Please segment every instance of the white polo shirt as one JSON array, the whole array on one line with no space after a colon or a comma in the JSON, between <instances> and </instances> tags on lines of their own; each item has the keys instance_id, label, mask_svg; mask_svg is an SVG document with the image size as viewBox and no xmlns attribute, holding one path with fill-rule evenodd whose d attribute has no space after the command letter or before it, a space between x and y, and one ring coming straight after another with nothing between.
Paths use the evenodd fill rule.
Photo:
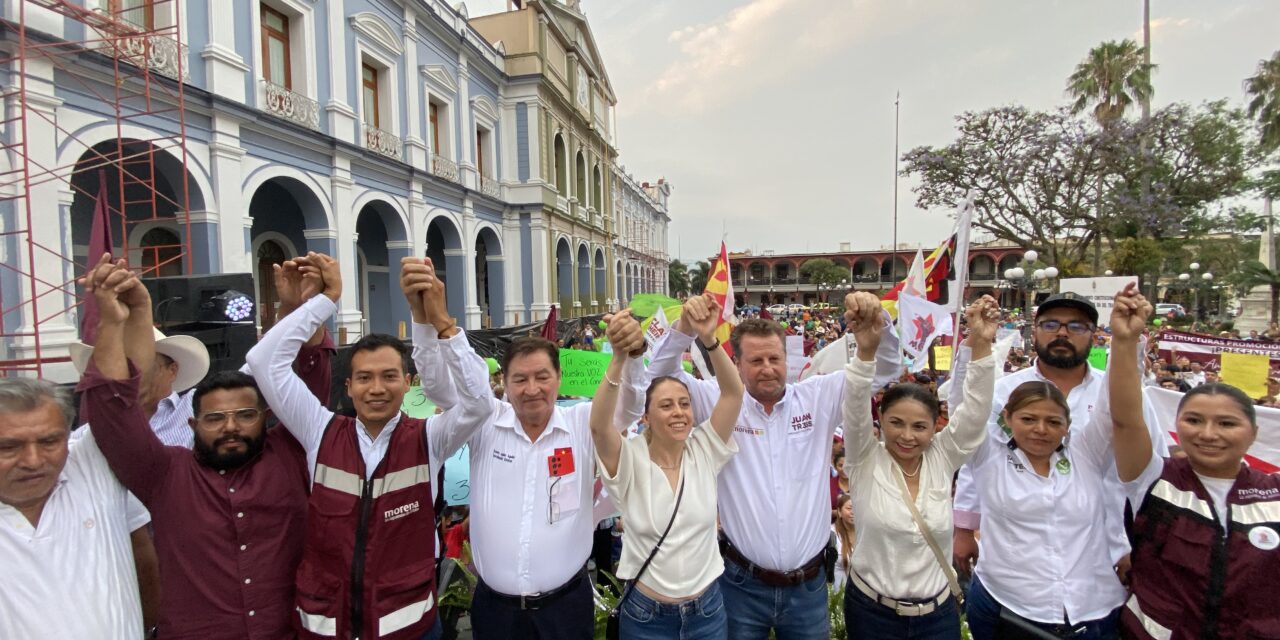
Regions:
<instances>
[{"instance_id":1,"label":"white polo shirt","mask_svg":"<svg viewBox=\"0 0 1280 640\"><path fill-rule=\"evenodd\" d=\"M835 429L842 421L840 405L845 383L843 373L814 376L786 386L784 397L774 405L772 413L766 413L762 404L747 394L733 434L740 452L723 468L718 479L721 524L725 533L739 551L754 564L775 571L793 571L812 559L826 546L830 535L831 500L828 472ZM680 359L695 338L673 329L660 338L648 369L648 378L664 375L676 375L690 387L695 422L707 421L720 393L716 382L699 380L681 371Z\"/></svg>"},{"instance_id":2,"label":"white polo shirt","mask_svg":"<svg viewBox=\"0 0 1280 640\"><path fill-rule=\"evenodd\" d=\"M1101 619L1123 604L1126 593L1112 567L1107 528L1097 524L1108 521L1111 502L1106 491L1108 473L1114 474L1114 454L1110 444L1110 417L1105 408L1107 394L1103 392L1088 424L1074 431L1069 446L1051 456L1048 478L1036 473L1022 449L1011 450L996 430L969 462L984 508L976 571L984 586L998 602L1020 616L1042 623L1064 623L1064 613L1072 623Z\"/></svg>"},{"instance_id":3,"label":"white polo shirt","mask_svg":"<svg viewBox=\"0 0 1280 640\"><path fill-rule=\"evenodd\" d=\"M1115 461L1112 455L1109 469L1105 475L1104 487L1109 505L1106 511L1105 525L1112 563L1118 562L1130 549L1124 526L1125 493L1115 470ZM1077 437L1087 424L1106 389L1105 375L1088 366L1084 380L1066 395L1071 420L1068 437ZM988 426L992 438L1005 445L1011 437L1001 429L997 422L1011 393L1020 385L1030 381L1051 382L1041 373L1038 362L1033 366L1005 376L996 381L991 415ZM980 491L974 484L971 466L967 464L960 469L956 484L955 499L955 526L979 530L983 508ZM971 356L970 348L962 345L957 351L957 364L949 398L950 408L953 413L962 401L956 392L962 387L966 369ZM1144 412L1157 452L1162 456L1168 452L1150 403L1144 401Z\"/></svg>"},{"instance_id":4,"label":"white polo shirt","mask_svg":"<svg viewBox=\"0 0 1280 640\"><path fill-rule=\"evenodd\" d=\"M128 493L116 479L91 434L85 434L69 452L67 462L35 528L16 508L0 503L0 558L4 558L0 581L0 637L28 640L63 640L71 638L142 638L143 630L140 598L127 515Z\"/></svg>"}]
</instances>

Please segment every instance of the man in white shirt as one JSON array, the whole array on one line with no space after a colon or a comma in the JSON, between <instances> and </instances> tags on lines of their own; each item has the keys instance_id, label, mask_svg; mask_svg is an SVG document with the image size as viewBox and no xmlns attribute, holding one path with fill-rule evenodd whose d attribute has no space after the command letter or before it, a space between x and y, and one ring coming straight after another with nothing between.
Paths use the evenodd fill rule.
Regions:
<instances>
[{"instance_id":1,"label":"man in white shirt","mask_svg":"<svg viewBox=\"0 0 1280 640\"><path fill-rule=\"evenodd\" d=\"M30 640L80 638L143 638L143 621L130 534L141 523L128 521L128 493L116 479L91 434L85 436L72 448L68 444L73 411L69 394L52 383L40 379L8 378L0 380L0 556L5 560L0 579L0 637Z\"/></svg>"},{"instance_id":2,"label":"man in white shirt","mask_svg":"<svg viewBox=\"0 0 1280 640\"><path fill-rule=\"evenodd\" d=\"M999 437L1007 442L1010 435L998 421L1010 394L1021 384L1028 381L1045 381L1055 385L1067 398L1071 422L1068 439L1087 425L1098 402L1099 393L1105 393L1105 376L1088 364L1088 356L1097 328L1098 312L1088 298L1069 292L1052 296L1037 308L1032 334L1037 358L1033 366L997 379L988 429L992 438ZM977 560L978 547L974 533L980 526L982 506L967 463L959 472L954 502L953 562L960 572L968 574ZM1104 525L1112 560L1123 582L1127 574L1129 546L1124 529L1124 494L1113 465L1104 482L1111 500ZM949 404L954 412L964 398L956 391L961 389L970 357L967 347L961 346L957 353L955 372L950 391ZM1153 440L1162 456L1166 451L1163 438L1153 431ZM1154 416L1149 405L1143 408L1148 413L1149 425L1154 424Z\"/></svg>"},{"instance_id":3,"label":"man in white shirt","mask_svg":"<svg viewBox=\"0 0 1280 640\"><path fill-rule=\"evenodd\" d=\"M596 523L593 513L595 453L589 422L591 402L562 408L555 403L560 383L559 350L553 341L527 336L511 342L502 358L506 402L490 397L495 410L492 419L470 437L470 533L473 556L480 581L472 601L471 616L474 637L478 640L589 640L594 636L593 593L585 572ZM423 377L425 395L440 406L453 406L457 390L440 374L433 329L415 312L413 330L415 363ZM633 357L618 384L624 386L615 425L630 425L643 413L642 360ZM414 286L431 272L430 266L413 257L403 261L401 285L414 309ZM639 324L632 319L621 319L608 325L610 343L642 339Z\"/></svg>"},{"instance_id":4,"label":"man in white shirt","mask_svg":"<svg viewBox=\"0 0 1280 640\"><path fill-rule=\"evenodd\" d=\"M723 468L718 478L719 510L724 537L725 570L719 581L728 615L730 638L765 638L772 629L779 640L829 638L826 579L823 560L830 534L831 509L829 469L834 432L842 420L840 405L846 377L841 373L814 376L792 385L786 385L787 367L784 331L777 322L752 318L737 325L731 339L732 353L747 392L735 431L739 454ZM695 339L682 316L656 345L645 381L661 376L677 376L690 388L695 424L707 420L719 394L716 382L698 380L682 372L680 360ZM897 341L885 337L877 354L876 383L884 382L898 374Z\"/></svg>"}]
</instances>

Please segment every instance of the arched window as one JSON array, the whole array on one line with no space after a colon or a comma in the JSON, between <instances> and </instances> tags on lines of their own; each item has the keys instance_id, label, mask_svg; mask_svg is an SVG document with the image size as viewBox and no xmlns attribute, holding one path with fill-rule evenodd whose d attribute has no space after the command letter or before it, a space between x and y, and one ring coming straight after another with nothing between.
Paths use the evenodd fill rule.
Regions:
<instances>
[{"instance_id":1,"label":"arched window","mask_svg":"<svg viewBox=\"0 0 1280 640\"><path fill-rule=\"evenodd\" d=\"M554 155L555 185L560 194L567 196L567 177L566 175L567 153L562 134L556 134L554 142Z\"/></svg>"},{"instance_id":2,"label":"arched window","mask_svg":"<svg viewBox=\"0 0 1280 640\"><path fill-rule=\"evenodd\" d=\"M274 285L273 265L281 264L288 259L285 249L278 243L272 240L265 240L259 247L256 257L259 286L258 299L259 320L263 333L274 325L276 308L279 298Z\"/></svg>"},{"instance_id":3,"label":"arched window","mask_svg":"<svg viewBox=\"0 0 1280 640\"><path fill-rule=\"evenodd\" d=\"M161 227L156 227L146 232L138 243L142 253L141 262L143 277L158 276L162 277L182 275L182 263L181 259L183 252L182 244L178 236L172 230Z\"/></svg>"}]
</instances>

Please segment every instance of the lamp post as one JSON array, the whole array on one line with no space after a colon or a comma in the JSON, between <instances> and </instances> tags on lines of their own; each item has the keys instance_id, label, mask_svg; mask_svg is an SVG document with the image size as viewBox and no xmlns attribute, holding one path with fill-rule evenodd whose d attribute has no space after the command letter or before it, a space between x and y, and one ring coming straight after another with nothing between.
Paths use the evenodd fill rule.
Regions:
<instances>
[{"instance_id":1,"label":"lamp post","mask_svg":"<svg viewBox=\"0 0 1280 640\"><path fill-rule=\"evenodd\" d=\"M1058 277L1060 271L1055 267L1049 266L1028 271L1040 257L1037 251L1029 250L1024 253L1021 265L1007 269L1003 274L1008 286L1023 294L1025 303L1023 312L1029 314L1036 293L1042 285L1047 284Z\"/></svg>"},{"instance_id":2,"label":"lamp post","mask_svg":"<svg viewBox=\"0 0 1280 640\"><path fill-rule=\"evenodd\" d=\"M1208 271L1199 274L1198 282L1194 276L1187 279L1192 281L1193 293L1193 311L1197 320L1204 321L1206 316L1204 306L1204 298L1208 298L1215 275ZM1197 262L1193 262L1188 266L1193 274L1197 273L1202 266ZM1202 299L1201 291L1202 287L1206 289Z\"/></svg>"}]
</instances>

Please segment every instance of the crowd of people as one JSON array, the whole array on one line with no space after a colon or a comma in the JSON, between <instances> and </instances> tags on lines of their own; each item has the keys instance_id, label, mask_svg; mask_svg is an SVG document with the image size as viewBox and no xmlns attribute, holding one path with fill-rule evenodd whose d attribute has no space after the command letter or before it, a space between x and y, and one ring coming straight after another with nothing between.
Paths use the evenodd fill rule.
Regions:
<instances>
[{"instance_id":1,"label":"crowd of people","mask_svg":"<svg viewBox=\"0 0 1280 640\"><path fill-rule=\"evenodd\" d=\"M413 316L411 348L393 336L364 335L350 349L349 378L330 379L334 345L325 328L343 292L340 264L314 252L275 266L280 318L250 351L242 370L212 372L199 346L157 334L148 291L124 262L105 257L81 280L99 308L96 342L76 348L81 408L55 383L27 378L0 379L0 553L9 561L0 577L0 638L438 639L444 632L437 579L442 556L473 566L478 580L469 611L475 639L592 639L597 599L587 566L622 580L611 625L622 638L830 638L829 589L840 591L848 638L960 638L965 622L974 638L1280 638L1275 581L1280 574L1280 478L1248 468L1243 457L1257 436L1256 400L1176 357L1166 364L1142 351L1154 309L1132 285L1116 295L1107 331L1089 300L1070 294L1053 295L1023 320L984 295L967 306L951 370L906 374L879 298L852 292L837 312L740 321L725 346L715 336L722 310L712 295L690 297L668 332L648 352L639 320L623 310L577 340L588 348L607 341L612 355L591 401L560 405L560 345L539 337L519 337L503 352L496 381L447 310L444 285L428 259L404 258L398 279ZM848 339L852 354L842 371L788 380L787 335L803 335L810 353ZM465 443L470 453L470 508L443 528L443 466ZM1164 384L1169 373L1183 394L1175 419L1180 455L1170 456L1143 387ZM411 365L438 414L422 420L402 413ZM696 342L707 355L710 376L686 373L681 362ZM354 416L326 407L333 383L345 384ZM602 527L592 507L605 493L621 516ZM1088 353L1099 344L1110 351L1106 372L1089 366ZM1003 329L1019 336L1006 358L995 348ZM618 561L598 550L622 531Z\"/></svg>"}]
</instances>

